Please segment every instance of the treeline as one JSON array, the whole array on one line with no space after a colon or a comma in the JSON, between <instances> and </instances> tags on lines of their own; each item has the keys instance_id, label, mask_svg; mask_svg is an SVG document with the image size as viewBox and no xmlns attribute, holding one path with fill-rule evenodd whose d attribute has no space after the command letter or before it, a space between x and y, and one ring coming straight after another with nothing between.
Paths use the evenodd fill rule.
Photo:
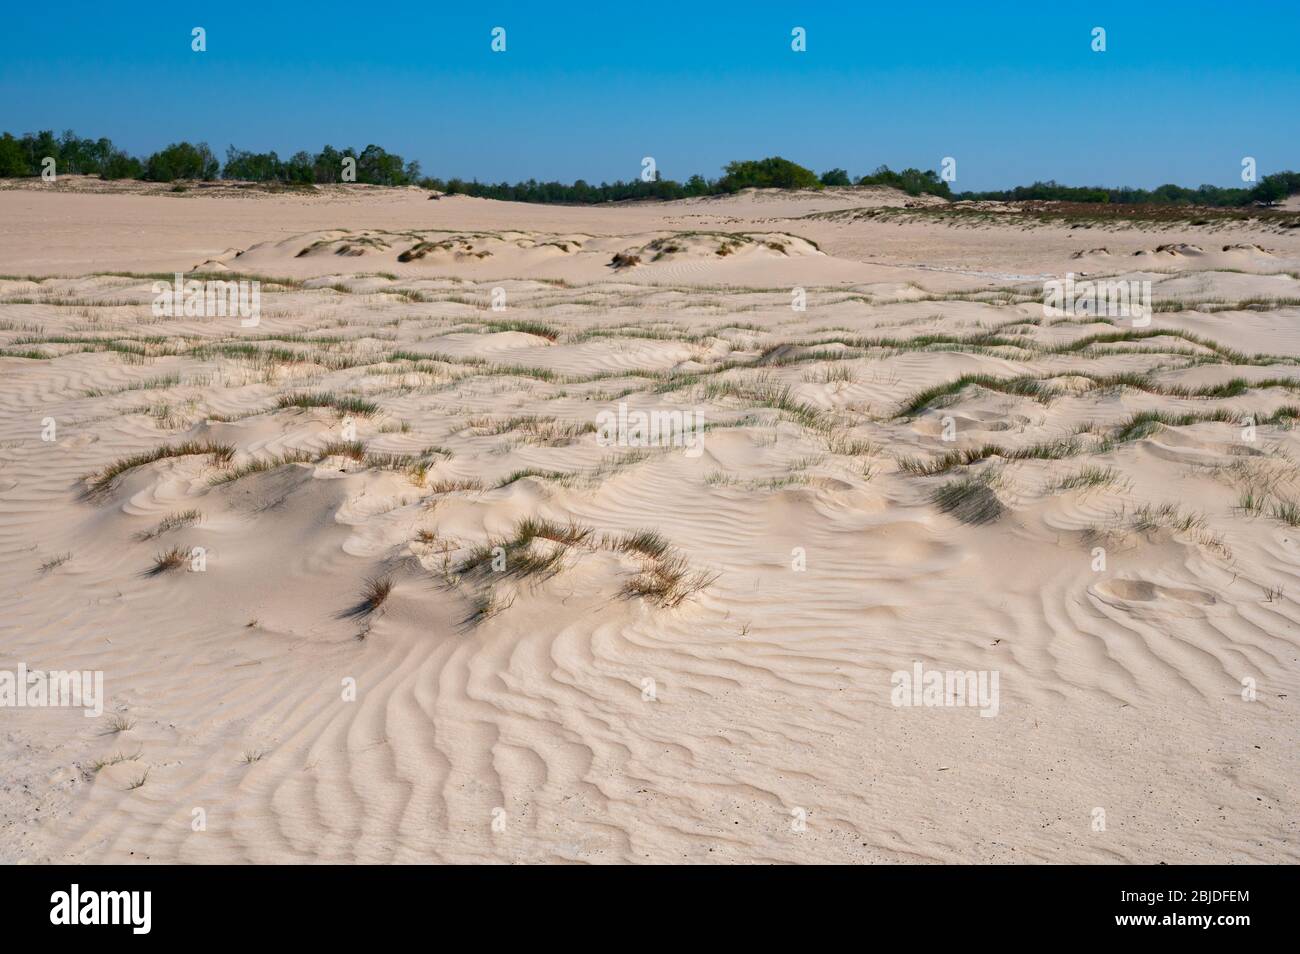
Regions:
<instances>
[{"instance_id":1,"label":"treeline","mask_svg":"<svg viewBox=\"0 0 1300 954\"><path fill-rule=\"evenodd\" d=\"M381 147L371 144L359 152L349 147L341 150L326 144L316 155L301 150L285 160L280 160L275 152L255 153L239 150L232 146L228 148L226 162L222 170L222 178L263 182L273 181L289 184L323 184L347 181L393 186L420 184L421 175L418 161L404 161L400 155L388 152ZM345 159L351 159L355 178L344 178Z\"/></svg>"},{"instance_id":2,"label":"treeline","mask_svg":"<svg viewBox=\"0 0 1300 954\"><path fill-rule=\"evenodd\" d=\"M349 181L390 186L415 185L441 192L520 202L588 204L641 199L665 200L733 193L748 188L817 189L854 183L842 168L819 175L783 157L731 162L717 180L694 175L684 182L655 177L595 185L582 180L572 183L527 181L511 184L422 177L419 164L372 144L360 151L326 146L315 155L302 150L283 160L276 152L256 153L229 147L223 165L206 143L177 142L143 159L130 156L106 139L80 139L70 130L57 138L51 130L17 137L7 132L0 136L0 177L40 176L46 156L56 159L55 173L98 175L106 179L136 179L161 182L222 179L289 184L322 184ZM926 192L948 197L950 188L934 173L908 169L898 174L881 165L873 174L856 179L858 184L893 185L913 195ZM345 159L352 159L355 177L344 179Z\"/></svg>"},{"instance_id":3,"label":"treeline","mask_svg":"<svg viewBox=\"0 0 1300 954\"><path fill-rule=\"evenodd\" d=\"M408 162L374 144L359 151L350 147L342 149L327 145L315 155L302 151L282 161L275 152L253 153L230 147L223 166L206 143L177 142L143 159L130 156L107 139L81 139L70 130L57 138L51 130L17 136L7 132L0 136L0 177L21 177L41 175L47 157L55 159L55 173L97 175L105 179L134 179L159 182L194 180L234 179L291 184L331 183L344 181L345 159L351 159L355 177L347 180L378 185L411 185L420 182L419 162Z\"/></svg>"},{"instance_id":4,"label":"treeline","mask_svg":"<svg viewBox=\"0 0 1300 954\"><path fill-rule=\"evenodd\" d=\"M887 185L899 188L911 195L926 193L948 197L951 193L948 185L935 172L912 169L895 172L884 166L854 181L844 169L831 169L819 176L813 171L781 157L728 163L719 179L709 179L697 174L682 182L657 177L649 181L635 180L593 185L581 179L571 184L557 182L482 183L455 178L447 180L432 178L421 180L420 185L441 192L510 201L567 204L584 204L637 199L676 199L734 193L746 188L821 189L828 186Z\"/></svg>"},{"instance_id":5,"label":"treeline","mask_svg":"<svg viewBox=\"0 0 1300 954\"><path fill-rule=\"evenodd\" d=\"M56 138L51 130L17 137L7 132L0 136L0 177L19 177L40 175L47 156L56 160L56 172L98 175L106 179L142 178L145 168L141 161L114 147L111 141L105 138L95 140L78 138L72 131L65 132L62 137Z\"/></svg>"},{"instance_id":6,"label":"treeline","mask_svg":"<svg viewBox=\"0 0 1300 954\"><path fill-rule=\"evenodd\" d=\"M1012 189L980 192L963 192L954 197L959 200L1030 201L1061 201L1085 203L1181 205L1219 207L1237 207L1260 203L1274 203L1300 191L1300 173L1285 171L1266 176L1251 188L1226 188L1210 185L1201 185L1196 190L1168 183L1151 190L1131 188L1081 187L1065 186L1050 180Z\"/></svg>"},{"instance_id":7,"label":"treeline","mask_svg":"<svg viewBox=\"0 0 1300 954\"><path fill-rule=\"evenodd\" d=\"M1126 204L1189 205L1229 207L1279 201L1300 191L1300 173L1282 172L1267 176L1251 188L1223 188L1206 184L1194 189L1169 184L1150 190L1130 188L1072 187L1050 181L998 191L952 193L949 184L932 170L905 169L897 172L884 165L855 179L840 167L820 174L779 156L727 163L720 178L709 179L697 174L682 182L659 177L593 184L580 179L570 184L531 180L511 184L422 177L419 164L372 144L360 151L326 145L316 154L301 151L281 160L276 152L256 153L229 147L223 165L205 143L176 142L143 159L130 156L107 139L81 139L70 130L57 138L51 130L15 136L7 132L0 136L0 177L40 176L47 156L55 160L55 173L98 175L106 179L136 179L160 182L225 179L307 185L348 181L389 186L414 185L440 192L519 202L562 204L586 204L649 199L666 200L734 193L747 188L810 189L851 186L891 186L913 196L927 194L955 200L1050 201Z\"/></svg>"}]
</instances>

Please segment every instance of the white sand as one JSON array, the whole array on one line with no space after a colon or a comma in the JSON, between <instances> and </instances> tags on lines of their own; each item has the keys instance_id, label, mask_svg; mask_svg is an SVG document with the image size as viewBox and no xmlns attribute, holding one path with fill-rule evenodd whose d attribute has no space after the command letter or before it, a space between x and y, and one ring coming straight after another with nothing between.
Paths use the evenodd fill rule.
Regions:
<instances>
[{"instance_id":1,"label":"white sand","mask_svg":"<svg viewBox=\"0 0 1300 954\"><path fill-rule=\"evenodd\" d=\"M859 212L908 201L881 189L588 208L529 206L403 190L339 189L312 196L185 192L70 180L54 188L8 183L0 202L0 336L5 352L50 355L0 358L0 667L103 670L107 705L99 720L67 708L0 708L0 861L87 862L1295 862L1299 532L1273 511L1300 496L1299 441L1285 420L1242 429L1300 398L1276 385L1215 398L1172 393L1240 379L1300 378L1300 306L1300 236L1264 227L1078 228L870 218ZM1149 279L1162 309L1149 327L1213 341L1165 336L1067 352L1052 347L1132 325L1045 321L1035 294L1065 272ZM151 278L95 274L201 269L300 280L262 287L262 321L151 316ZM475 546L509 537L525 517L590 528L547 573L457 572ZM704 413L704 452L600 446L592 426L620 404ZM927 669L997 672L998 711L892 705L891 672ZM673 606L624 590L659 561L609 542L640 527L658 531L704 586ZM415 455L427 470L320 453L345 434L345 415L329 407L276 409L280 396L321 392L364 396L380 410L350 418L368 454ZM1074 438L1064 459L987 459L934 476L908 474L899 462L994 444L1009 450ZM905 418L897 413L915 393L966 374L1051 378L1043 399L973 386ZM231 444L233 462L186 455L134 467L88 497L88 479L119 458L186 440ZM934 488L979 474L1003 512L989 523L968 523L935 504ZM1160 427L1106 444L1136 412L1205 413L1221 408L1233 419ZM989 346L873 347L866 340L975 335L1002 328ZM156 553L202 546L207 568L147 575ZM366 578L389 575L395 588L376 611L354 612ZM213 484L233 468L295 450L312 458ZM1088 467L1113 469L1102 484L1060 490L1055 483ZM194 508L201 520L140 541L163 517ZM1148 388L1100 386L1100 376L1145 373ZM540 539L507 561L554 554L558 544ZM489 592L499 612L465 622ZM970 296L1020 283L1026 296ZM289 349L260 357L215 345ZM1266 499L1259 513L1241 509L1247 490ZM807 311L791 310L793 287L806 289ZM642 264L610 268L619 251Z\"/></svg>"}]
</instances>

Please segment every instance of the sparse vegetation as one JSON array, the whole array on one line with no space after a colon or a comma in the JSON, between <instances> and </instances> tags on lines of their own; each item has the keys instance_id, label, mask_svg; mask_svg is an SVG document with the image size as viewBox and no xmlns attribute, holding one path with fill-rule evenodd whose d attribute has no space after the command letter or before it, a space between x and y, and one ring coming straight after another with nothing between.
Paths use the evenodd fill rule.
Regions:
<instances>
[{"instance_id":1,"label":"sparse vegetation","mask_svg":"<svg viewBox=\"0 0 1300 954\"><path fill-rule=\"evenodd\" d=\"M330 407L342 413L369 416L379 413L380 409L376 403L353 395L344 395L331 392L320 392L293 395L281 397L277 403L277 408L307 408Z\"/></svg>"},{"instance_id":2,"label":"sparse vegetation","mask_svg":"<svg viewBox=\"0 0 1300 954\"><path fill-rule=\"evenodd\" d=\"M669 608L678 606L688 598L711 585L721 575L715 572L692 570L684 557L675 556L652 560L631 579L624 584L623 593L630 598L643 598L661 607Z\"/></svg>"},{"instance_id":3,"label":"sparse vegetation","mask_svg":"<svg viewBox=\"0 0 1300 954\"><path fill-rule=\"evenodd\" d=\"M114 714L107 719L104 728L100 734L103 735L115 735L129 731L135 726L135 722L123 715L119 714Z\"/></svg>"},{"instance_id":4,"label":"sparse vegetation","mask_svg":"<svg viewBox=\"0 0 1300 954\"><path fill-rule=\"evenodd\" d=\"M233 482L251 475L277 469L289 464L313 462L316 458L314 454L304 451L290 451L283 454L252 460L214 476L208 482L214 486Z\"/></svg>"},{"instance_id":5,"label":"sparse vegetation","mask_svg":"<svg viewBox=\"0 0 1300 954\"><path fill-rule=\"evenodd\" d=\"M528 334L544 338L551 341L556 341L560 336L560 332L552 327L539 322L522 320L510 320L508 321L493 321L486 323L485 327L487 331L495 333L504 332L516 332Z\"/></svg>"},{"instance_id":6,"label":"sparse vegetation","mask_svg":"<svg viewBox=\"0 0 1300 954\"><path fill-rule=\"evenodd\" d=\"M960 466L968 466L995 457L1008 461L1029 460L1055 460L1073 456L1081 451L1083 445L1074 437L1052 441L1035 443L1016 448L988 444L950 451L936 458L926 459L911 457L898 458L899 471L916 476L932 476L942 474Z\"/></svg>"},{"instance_id":7,"label":"sparse vegetation","mask_svg":"<svg viewBox=\"0 0 1300 954\"><path fill-rule=\"evenodd\" d=\"M379 609L389 597L394 587L394 582L391 576L382 575L367 578L363 585L358 607L359 613L364 614L372 613Z\"/></svg>"},{"instance_id":8,"label":"sparse vegetation","mask_svg":"<svg viewBox=\"0 0 1300 954\"><path fill-rule=\"evenodd\" d=\"M172 530L192 526L198 523L203 515L196 509L192 508L187 510L169 514L151 529L138 532L134 537L140 541L148 541Z\"/></svg>"},{"instance_id":9,"label":"sparse vegetation","mask_svg":"<svg viewBox=\"0 0 1300 954\"><path fill-rule=\"evenodd\" d=\"M340 456L359 462L366 459L366 448L363 442L356 440L349 441L332 441L323 446L320 452L321 459L336 456Z\"/></svg>"},{"instance_id":10,"label":"sparse vegetation","mask_svg":"<svg viewBox=\"0 0 1300 954\"><path fill-rule=\"evenodd\" d=\"M1110 486L1120 482L1121 477L1113 468L1088 465L1082 468L1077 472L1060 479L1049 487L1050 492L1057 493L1080 489L1085 489L1097 487Z\"/></svg>"},{"instance_id":11,"label":"sparse vegetation","mask_svg":"<svg viewBox=\"0 0 1300 954\"><path fill-rule=\"evenodd\" d=\"M179 545L157 554L148 572L148 576L158 576L183 567L190 558L190 552Z\"/></svg>"},{"instance_id":12,"label":"sparse vegetation","mask_svg":"<svg viewBox=\"0 0 1300 954\"><path fill-rule=\"evenodd\" d=\"M152 450L121 458L110 464L97 474L88 476L89 486L88 490L91 495L101 495L110 489L118 477L131 470L164 459L181 457L210 455L215 464L227 464L233 456L235 450L231 445L209 442L187 441L176 445L165 445Z\"/></svg>"},{"instance_id":13,"label":"sparse vegetation","mask_svg":"<svg viewBox=\"0 0 1300 954\"><path fill-rule=\"evenodd\" d=\"M950 481L932 491L931 498L940 511L953 516L963 523L977 525L992 523L1002 516L1006 510L993 488L991 478L983 475L971 475Z\"/></svg>"}]
</instances>

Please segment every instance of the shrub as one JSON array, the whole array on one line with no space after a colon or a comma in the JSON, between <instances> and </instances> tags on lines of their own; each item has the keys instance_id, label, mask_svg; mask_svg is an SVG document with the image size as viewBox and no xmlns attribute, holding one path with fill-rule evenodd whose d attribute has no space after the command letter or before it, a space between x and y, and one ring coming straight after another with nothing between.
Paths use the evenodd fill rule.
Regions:
<instances>
[{"instance_id":1,"label":"shrub","mask_svg":"<svg viewBox=\"0 0 1300 954\"><path fill-rule=\"evenodd\" d=\"M734 192L746 188L821 189L823 184L812 171L781 157L769 157L761 160L736 161L728 164L724 169L724 175L717 185L723 192Z\"/></svg>"},{"instance_id":2,"label":"shrub","mask_svg":"<svg viewBox=\"0 0 1300 954\"><path fill-rule=\"evenodd\" d=\"M170 182L180 179L209 180L216 178L220 164L205 142L195 145L185 142L172 144L150 156L145 165L144 178L151 181Z\"/></svg>"},{"instance_id":3,"label":"shrub","mask_svg":"<svg viewBox=\"0 0 1300 954\"><path fill-rule=\"evenodd\" d=\"M861 177L858 181L858 185L879 185L897 188L913 196L924 194L930 194L947 198L951 197L951 191L947 182L943 181L933 170L922 171L912 168L905 169L900 172L893 171L886 165L882 165L869 175Z\"/></svg>"}]
</instances>

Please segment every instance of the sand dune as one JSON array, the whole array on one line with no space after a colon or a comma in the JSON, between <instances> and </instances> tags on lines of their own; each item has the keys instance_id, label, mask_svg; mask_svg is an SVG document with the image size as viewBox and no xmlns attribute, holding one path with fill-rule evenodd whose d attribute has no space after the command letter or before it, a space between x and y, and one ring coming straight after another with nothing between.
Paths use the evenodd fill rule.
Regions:
<instances>
[{"instance_id":1,"label":"sand dune","mask_svg":"<svg viewBox=\"0 0 1300 954\"><path fill-rule=\"evenodd\" d=\"M1300 238L1244 227L1096 230L817 217L825 211L907 202L894 193L765 194L608 208L536 207L391 189L309 195L165 195L85 188L0 190L0 419L0 666L103 670L107 710L98 720L71 709L6 709L1 738L0 859L36 862L1295 862L1300 488ZM178 269L260 278L261 320L154 315L155 280ZM1070 274L1150 282L1150 324L1092 315L1044 316L1042 282ZM922 669L998 673L997 712L894 704L892 675ZM697 415L697 444L607 443L602 426L623 410Z\"/></svg>"}]
</instances>

